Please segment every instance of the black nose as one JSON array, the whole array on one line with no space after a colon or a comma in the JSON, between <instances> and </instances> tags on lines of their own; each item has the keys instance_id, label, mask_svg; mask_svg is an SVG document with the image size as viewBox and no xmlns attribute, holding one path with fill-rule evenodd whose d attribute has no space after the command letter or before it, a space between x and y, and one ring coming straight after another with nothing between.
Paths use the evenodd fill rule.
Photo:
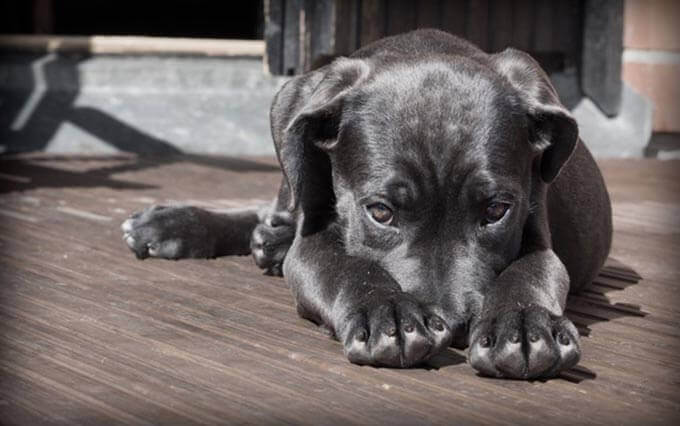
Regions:
<instances>
[{"instance_id":1,"label":"black nose","mask_svg":"<svg viewBox=\"0 0 680 426\"><path fill-rule=\"evenodd\" d=\"M463 321L453 326L452 328L453 336L451 346L452 346L458 349L463 349L467 348L468 344L468 322Z\"/></svg>"}]
</instances>

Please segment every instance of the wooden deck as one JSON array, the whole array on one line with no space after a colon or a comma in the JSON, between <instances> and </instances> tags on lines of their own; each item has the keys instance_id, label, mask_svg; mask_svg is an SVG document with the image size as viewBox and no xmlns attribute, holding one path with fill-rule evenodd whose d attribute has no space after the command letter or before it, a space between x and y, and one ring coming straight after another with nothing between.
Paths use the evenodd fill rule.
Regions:
<instances>
[{"instance_id":1,"label":"wooden deck","mask_svg":"<svg viewBox=\"0 0 680 426\"><path fill-rule=\"evenodd\" d=\"M431 360L429 368L397 370L353 366L345 360L340 345L297 316L290 293L282 279L262 275L249 257L183 261L136 260L121 240L119 225L131 212L153 203L181 202L227 208L272 198L280 175L272 159L225 159L205 157L142 159L133 156L91 157L24 156L0 160L0 423L6 424L390 424L670 424L680 419L680 194L680 162L622 160L601 162L614 202L615 234L611 263L590 291L572 299L569 314L581 329L584 358L578 367L548 382L503 381L478 377L460 352L452 350Z\"/></svg>"}]
</instances>

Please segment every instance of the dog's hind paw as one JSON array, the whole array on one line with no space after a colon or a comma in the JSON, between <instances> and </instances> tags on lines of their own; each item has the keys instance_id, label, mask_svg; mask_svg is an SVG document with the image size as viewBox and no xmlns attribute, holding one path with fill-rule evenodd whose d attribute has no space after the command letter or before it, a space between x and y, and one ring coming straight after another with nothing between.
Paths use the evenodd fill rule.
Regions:
<instances>
[{"instance_id":1,"label":"dog's hind paw","mask_svg":"<svg viewBox=\"0 0 680 426\"><path fill-rule=\"evenodd\" d=\"M343 331L345 355L354 364L405 368L419 364L449 346L452 336L450 328L442 318L424 308L406 293L398 294L389 297L376 299L367 302L347 318Z\"/></svg>"},{"instance_id":2,"label":"dog's hind paw","mask_svg":"<svg viewBox=\"0 0 680 426\"><path fill-rule=\"evenodd\" d=\"M548 378L576 365L580 358L579 335L574 325L565 317L556 317L541 307L533 306L528 308L504 311L492 317L482 318L472 329L470 342L469 361L473 368L486 376L522 379Z\"/></svg>"},{"instance_id":3,"label":"dog's hind paw","mask_svg":"<svg viewBox=\"0 0 680 426\"><path fill-rule=\"evenodd\" d=\"M153 257L169 259L175 259L192 257L197 258L206 258L214 256L215 236L210 233L202 216L203 211L194 207L184 206L165 206L155 205L136 213L122 223L123 240L139 259Z\"/></svg>"}]
</instances>

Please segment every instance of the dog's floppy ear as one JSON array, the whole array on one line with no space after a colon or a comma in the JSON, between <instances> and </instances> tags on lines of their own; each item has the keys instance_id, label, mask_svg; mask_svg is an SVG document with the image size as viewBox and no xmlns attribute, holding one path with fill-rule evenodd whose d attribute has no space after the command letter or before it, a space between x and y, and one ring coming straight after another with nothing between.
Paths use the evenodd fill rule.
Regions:
<instances>
[{"instance_id":1,"label":"dog's floppy ear","mask_svg":"<svg viewBox=\"0 0 680 426\"><path fill-rule=\"evenodd\" d=\"M289 209L293 210L300 205L307 216L309 211L327 208L333 196L330 160L326 151L334 146L337 142L342 116L343 107L347 94L363 80L368 73L369 67L362 59L339 58L325 68L322 78L308 96L300 110L290 121L283 134L280 145L277 150L281 165L290 190L290 200Z\"/></svg>"},{"instance_id":2,"label":"dog's floppy ear","mask_svg":"<svg viewBox=\"0 0 680 426\"><path fill-rule=\"evenodd\" d=\"M491 56L498 72L506 78L517 91L524 107L527 111L530 136L530 141L536 150L542 152L541 163L541 179L546 182L552 182L558 175L562 167L570 157L575 149L579 137L577 124L569 112L560 102L557 94L548 77L535 60L525 53L514 49L507 49L500 53Z\"/></svg>"}]
</instances>

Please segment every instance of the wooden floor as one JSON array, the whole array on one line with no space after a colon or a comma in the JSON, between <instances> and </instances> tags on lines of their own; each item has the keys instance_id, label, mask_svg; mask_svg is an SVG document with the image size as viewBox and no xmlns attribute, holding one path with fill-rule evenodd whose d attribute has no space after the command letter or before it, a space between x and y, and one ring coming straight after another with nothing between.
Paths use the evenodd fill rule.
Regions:
<instances>
[{"instance_id":1,"label":"wooden floor","mask_svg":"<svg viewBox=\"0 0 680 426\"><path fill-rule=\"evenodd\" d=\"M611 263L589 292L571 299L569 314L584 335L582 364L556 379L545 382L502 381L478 377L465 360L464 353L451 350L433 359L428 368L397 370L353 366L344 359L341 346L295 314L291 295L282 279L262 275L249 257L186 261L136 260L122 241L119 225L130 213L153 203L178 202L229 208L267 200L274 195L280 172L272 159L237 160L202 157L143 159L131 156L93 157L24 156L0 160L0 424L315 424L670 424L680 418L680 195L680 163L634 160L601 162L614 202L616 229Z\"/></svg>"}]
</instances>

